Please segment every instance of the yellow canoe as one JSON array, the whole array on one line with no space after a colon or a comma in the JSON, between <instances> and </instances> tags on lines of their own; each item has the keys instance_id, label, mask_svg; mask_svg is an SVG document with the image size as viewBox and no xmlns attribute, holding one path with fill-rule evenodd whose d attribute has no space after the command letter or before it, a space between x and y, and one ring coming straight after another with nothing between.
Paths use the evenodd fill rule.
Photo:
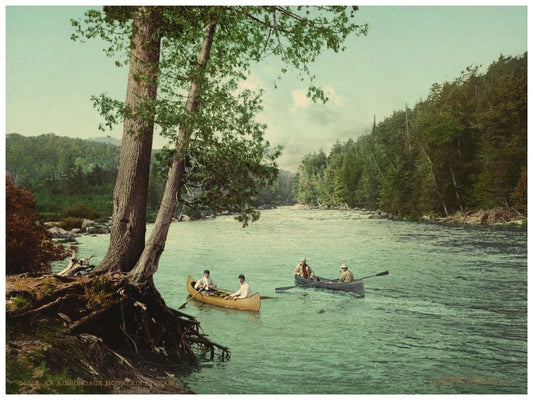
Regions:
<instances>
[{"instance_id":1,"label":"yellow canoe","mask_svg":"<svg viewBox=\"0 0 533 400\"><path fill-rule=\"evenodd\" d=\"M206 303L224 307L232 308L255 311L260 311L261 299L258 291L248 298L235 300L231 299L225 300L223 296L217 294L222 294L226 295L231 291L222 290L219 292L210 292L210 294L193 289L196 282L191 276L188 276L187 283L187 292L196 300Z\"/></svg>"}]
</instances>

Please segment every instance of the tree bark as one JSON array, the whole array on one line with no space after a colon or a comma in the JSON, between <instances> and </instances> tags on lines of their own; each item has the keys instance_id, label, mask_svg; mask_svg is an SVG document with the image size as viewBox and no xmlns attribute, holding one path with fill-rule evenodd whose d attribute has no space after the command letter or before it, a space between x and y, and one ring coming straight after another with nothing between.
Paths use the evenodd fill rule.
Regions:
<instances>
[{"instance_id":1,"label":"tree bark","mask_svg":"<svg viewBox=\"0 0 533 400\"><path fill-rule=\"evenodd\" d=\"M465 212L464 211L462 200L460 195L459 192L455 176L455 174L452 167L450 165L450 170L454 189L458 203L459 207L461 212Z\"/></svg>"},{"instance_id":2,"label":"tree bark","mask_svg":"<svg viewBox=\"0 0 533 400\"><path fill-rule=\"evenodd\" d=\"M421 142L419 140L419 145L429 164L435 190L437 193L442 203L443 209L445 213L446 216L449 216L449 214L447 206L444 197L441 192L437 181L436 176L434 169L433 163L431 159L424 149Z\"/></svg>"},{"instance_id":3,"label":"tree bark","mask_svg":"<svg viewBox=\"0 0 533 400\"><path fill-rule=\"evenodd\" d=\"M109 248L102 262L94 271L117 270L127 272L134 266L143 250L145 239L147 196L154 123L153 109L157 92L157 77L160 53L160 34L161 14L157 7L149 7L139 6L135 11L131 41L129 71L126 99L126 107L127 111L124 122L119 168L113 196L113 214ZM149 117L145 117L147 109Z\"/></svg>"},{"instance_id":4,"label":"tree bark","mask_svg":"<svg viewBox=\"0 0 533 400\"><path fill-rule=\"evenodd\" d=\"M178 194L182 183L182 179L185 168L185 158L187 153L191 132L190 128L182 125L179 130L176 142L176 155L169 170L168 176L161 204L152 233L136 265L129 275L130 281L137 283L147 282L157 270L159 259L164 249L168 232L178 201ZM199 69L202 73L208 61L216 27L215 23L209 23L206 27L204 36L199 55L197 60ZM201 77L191 83L185 107L186 113L191 114L196 112L201 88Z\"/></svg>"}]
</instances>

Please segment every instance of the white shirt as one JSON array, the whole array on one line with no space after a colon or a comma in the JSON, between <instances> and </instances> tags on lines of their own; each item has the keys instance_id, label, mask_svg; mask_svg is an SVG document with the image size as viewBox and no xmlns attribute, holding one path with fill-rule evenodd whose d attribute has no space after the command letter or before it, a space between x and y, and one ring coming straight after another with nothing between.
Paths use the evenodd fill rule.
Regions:
<instances>
[{"instance_id":1,"label":"white shirt","mask_svg":"<svg viewBox=\"0 0 533 400\"><path fill-rule=\"evenodd\" d=\"M197 289L202 285L208 287L216 287L216 285L213 280L210 279L210 278L203 276L205 277L203 277L197 281L194 287L196 289Z\"/></svg>"},{"instance_id":2,"label":"white shirt","mask_svg":"<svg viewBox=\"0 0 533 400\"><path fill-rule=\"evenodd\" d=\"M236 292L230 295L233 297L237 297L241 299L243 299L251 296L251 289L248 283L247 282L243 282L241 285L240 289Z\"/></svg>"}]
</instances>

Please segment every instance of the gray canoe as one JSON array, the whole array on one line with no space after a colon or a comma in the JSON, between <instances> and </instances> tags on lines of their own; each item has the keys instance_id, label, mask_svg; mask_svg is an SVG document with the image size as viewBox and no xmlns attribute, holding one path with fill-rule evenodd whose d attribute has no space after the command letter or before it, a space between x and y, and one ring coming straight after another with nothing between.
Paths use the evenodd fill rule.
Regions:
<instances>
[{"instance_id":1,"label":"gray canoe","mask_svg":"<svg viewBox=\"0 0 533 400\"><path fill-rule=\"evenodd\" d=\"M321 277L318 277L319 281L315 281L296 275L295 276L295 280L297 285L301 287L305 287L325 289L332 290L343 291L353 293L359 296L364 296L364 281L361 279L357 279L351 282L345 283L340 283L338 279L333 280Z\"/></svg>"}]
</instances>

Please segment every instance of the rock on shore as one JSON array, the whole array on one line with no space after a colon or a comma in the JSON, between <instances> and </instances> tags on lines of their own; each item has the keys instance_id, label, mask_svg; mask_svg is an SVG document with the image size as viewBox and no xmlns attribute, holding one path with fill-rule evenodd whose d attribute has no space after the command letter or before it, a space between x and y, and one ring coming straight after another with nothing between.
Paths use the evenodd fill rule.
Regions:
<instances>
[{"instance_id":1,"label":"rock on shore","mask_svg":"<svg viewBox=\"0 0 533 400\"><path fill-rule=\"evenodd\" d=\"M476 210L464 212L459 212L451 216L438 219L438 222L443 223L475 224L487 225L510 224L512 223L517 224L522 224L526 219L526 217L514 209L510 208L499 207L488 210Z\"/></svg>"},{"instance_id":2,"label":"rock on shore","mask_svg":"<svg viewBox=\"0 0 533 400\"><path fill-rule=\"evenodd\" d=\"M55 227L50 228L47 230L50 237L57 239L61 238L62 239L69 239L74 238L80 236L81 229L74 229L70 231L68 231L59 227L55 226Z\"/></svg>"}]
</instances>

